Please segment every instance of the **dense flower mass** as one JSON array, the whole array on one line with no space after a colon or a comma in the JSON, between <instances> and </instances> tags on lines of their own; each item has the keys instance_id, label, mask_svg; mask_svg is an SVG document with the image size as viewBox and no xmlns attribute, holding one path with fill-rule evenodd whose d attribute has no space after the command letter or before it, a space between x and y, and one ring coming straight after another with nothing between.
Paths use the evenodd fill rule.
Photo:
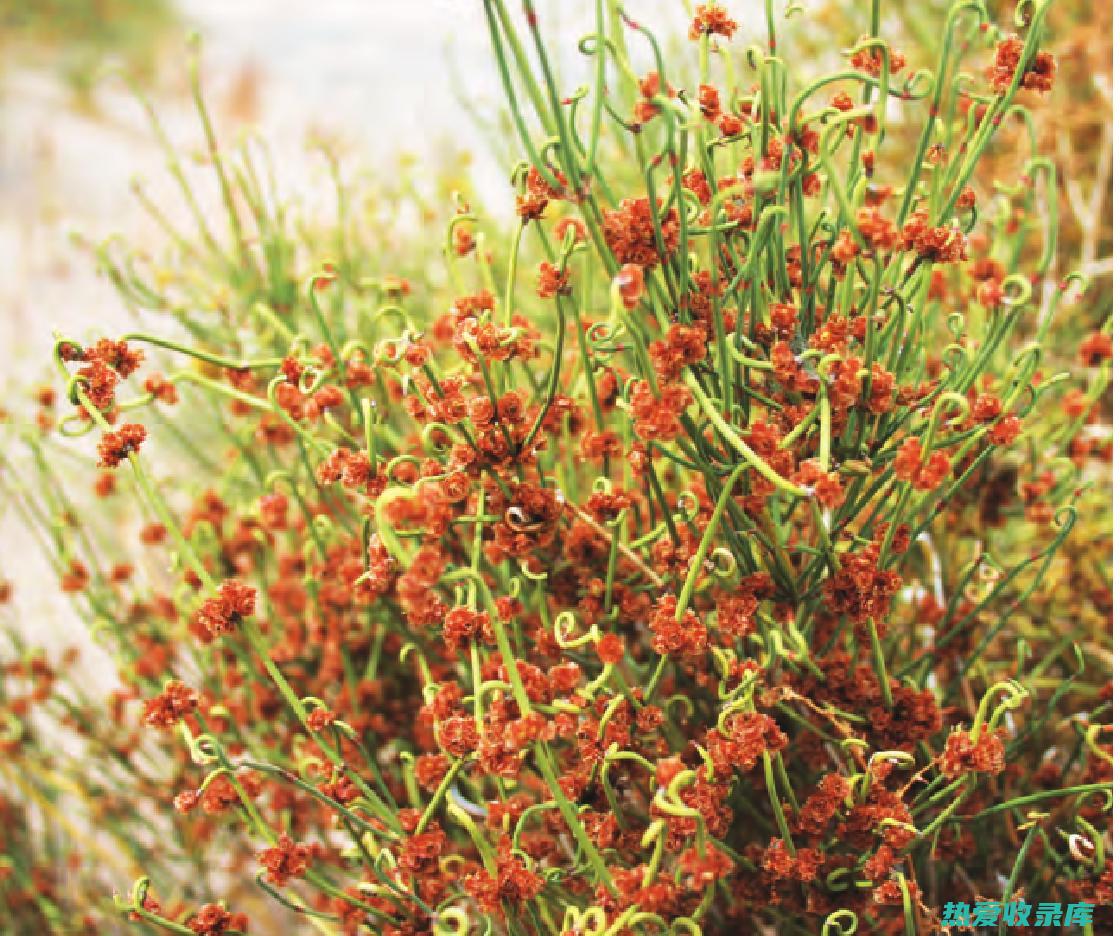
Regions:
<instances>
[{"instance_id":1,"label":"dense flower mass","mask_svg":"<svg viewBox=\"0 0 1120 936\"><path fill-rule=\"evenodd\" d=\"M1111 612L1105 479L1111 462L1111 302L1088 272L1072 272L1054 188L1065 179L1042 150L1067 73L1042 46L1050 5L1020 9L1014 36L974 4L916 11L924 28L859 11L802 31L812 8L751 28L740 8L698 3L670 43L611 3L577 45L591 71L579 81L555 68L538 4L486 0L478 20L492 41L518 155L504 217L484 217L468 184L402 174L385 192L356 190L332 156L338 215L318 229L268 188L254 149L226 151L203 125L228 221L176 239L165 267L106 250L97 255L151 332L54 345L60 384L37 391L23 434L42 489L0 471L0 492L21 491L65 592L113 662L116 688L91 700L72 658L57 665L17 641L0 664L0 891L23 932L114 932L130 923L203 936L280 932L386 936L935 932L946 900L1111 901ZM79 736L80 761L43 743L45 722ZM91 832L61 862L53 821ZM817 35L836 39L844 54L802 55ZM409 242L396 218L417 218L427 243ZM79 790L76 822L54 805ZM0 605L22 587L2 581Z\"/></svg>"}]
</instances>

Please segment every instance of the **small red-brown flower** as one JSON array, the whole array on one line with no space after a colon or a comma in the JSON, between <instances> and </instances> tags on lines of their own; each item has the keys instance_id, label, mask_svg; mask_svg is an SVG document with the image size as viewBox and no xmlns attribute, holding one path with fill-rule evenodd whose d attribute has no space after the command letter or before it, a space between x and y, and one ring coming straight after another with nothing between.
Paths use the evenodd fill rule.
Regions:
<instances>
[{"instance_id":1,"label":"small red-brown flower","mask_svg":"<svg viewBox=\"0 0 1120 936\"><path fill-rule=\"evenodd\" d=\"M302 877L309 867L311 850L309 846L295 842L286 834L281 834L275 845L262 851L258 856L261 864L266 870L266 880L275 885L284 887L292 877Z\"/></svg>"},{"instance_id":2,"label":"small red-brown flower","mask_svg":"<svg viewBox=\"0 0 1120 936\"><path fill-rule=\"evenodd\" d=\"M644 273L642 267L634 263L626 263L621 268L615 279L624 307L629 310L636 308L644 290Z\"/></svg>"},{"instance_id":3,"label":"small red-brown flower","mask_svg":"<svg viewBox=\"0 0 1120 936\"><path fill-rule=\"evenodd\" d=\"M647 381L641 380L634 384L630 401L635 431L641 437L648 440L672 441L681 429L679 418L694 398L686 387L676 384L663 388L660 398L656 396Z\"/></svg>"},{"instance_id":4,"label":"small red-brown flower","mask_svg":"<svg viewBox=\"0 0 1120 936\"><path fill-rule=\"evenodd\" d=\"M145 379L144 386L145 391L150 394L156 399L168 405L173 405L177 403L179 398L175 385L158 373L152 373Z\"/></svg>"},{"instance_id":5,"label":"small red-brown flower","mask_svg":"<svg viewBox=\"0 0 1120 936\"><path fill-rule=\"evenodd\" d=\"M996 774L1002 772L1005 766L1004 747L999 737L989 731L987 725L983 725L975 740L969 731L960 729L950 734L946 742L945 750L941 756L940 763L944 776L949 780L954 780L969 772Z\"/></svg>"},{"instance_id":6,"label":"small red-brown flower","mask_svg":"<svg viewBox=\"0 0 1120 936\"><path fill-rule=\"evenodd\" d=\"M1018 417L1011 415L1005 415L989 430L988 438L993 445L1010 445L1018 436L1021 430L1021 422Z\"/></svg>"},{"instance_id":7,"label":"small red-brown flower","mask_svg":"<svg viewBox=\"0 0 1120 936\"><path fill-rule=\"evenodd\" d=\"M1094 332L1084 339L1078 350L1080 360L1087 367L1098 366L1101 362L1112 359L1112 337L1102 332Z\"/></svg>"},{"instance_id":8,"label":"small red-brown flower","mask_svg":"<svg viewBox=\"0 0 1120 936\"><path fill-rule=\"evenodd\" d=\"M922 210L917 212L902 226L902 239L905 249L914 251L920 258L940 262L959 262L966 258L966 241L963 233L958 227L943 225L934 227L929 224L927 211Z\"/></svg>"},{"instance_id":9,"label":"small red-brown flower","mask_svg":"<svg viewBox=\"0 0 1120 936\"><path fill-rule=\"evenodd\" d=\"M690 26L689 35L690 40L696 40L703 36L719 35L731 39L738 27L737 23L729 17L726 9L715 3L699 5Z\"/></svg>"},{"instance_id":10,"label":"small red-brown flower","mask_svg":"<svg viewBox=\"0 0 1120 936\"><path fill-rule=\"evenodd\" d=\"M442 754L434 754L417 756L414 766L416 778L421 788L429 792L434 792L446 775L449 765L448 758Z\"/></svg>"},{"instance_id":11,"label":"small red-brown flower","mask_svg":"<svg viewBox=\"0 0 1120 936\"><path fill-rule=\"evenodd\" d=\"M61 587L63 592L71 593L83 590L89 583L90 577L88 568L78 559L71 559L67 570L61 577Z\"/></svg>"},{"instance_id":12,"label":"small red-brown flower","mask_svg":"<svg viewBox=\"0 0 1120 936\"><path fill-rule=\"evenodd\" d=\"M200 802L200 794L195 790L186 790L179 793L174 797L173 802L174 806L177 811L185 814L194 810Z\"/></svg>"},{"instance_id":13,"label":"small red-brown flower","mask_svg":"<svg viewBox=\"0 0 1120 936\"><path fill-rule=\"evenodd\" d=\"M476 240L469 228L464 224L460 224L455 228L454 243L454 247L456 254L460 257L468 255L476 247Z\"/></svg>"},{"instance_id":14,"label":"small red-brown flower","mask_svg":"<svg viewBox=\"0 0 1120 936\"><path fill-rule=\"evenodd\" d=\"M616 634L605 634L596 644L596 652L603 664L618 664L623 658L625 650L622 640Z\"/></svg>"},{"instance_id":15,"label":"small red-brown flower","mask_svg":"<svg viewBox=\"0 0 1120 936\"><path fill-rule=\"evenodd\" d=\"M896 248L899 241L899 234L893 223L882 216L875 207L862 207L857 212L856 219L858 231L872 247L881 250L892 250Z\"/></svg>"},{"instance_id":16,"label":"small red-brown flower","mask_svg":"<svg viewBox=\"0 0 1120 936\"><path fill-rule=\"evenodd\" d=\"M990 393L981 393L971 405L970 417L977 422L990 422L1001 414L1002 404L997 395Z\"/></svg>"},{"instance_id":17,"label":"small red-brown flower","mask_svg":"<svg viewBox=\"0 0 1120 936\"><path fill-rule=\"evenodd\" d=\"M540 263L537 292L538 296L543 299L553 298L558 295L565 295L570 291L569 282L570 276L569 271L558 266L547 262Z\"/></svg>"},{"instance_id":18,"label":"small red-brown flower","mask_svg":"<svg viewBox=\"0 0 1120 936\"><path fill-rule=\"evenodd\" d=\"M212 638L232 632L240 621L254 613L256 597L256 589L237 580L231 579L223 582L219 587L217 596L207 599L196 613L195 622L199 629Z\"/></svg>"},{"instance_id":19,"label":"small red-brown flower","mask_svg":"<svg viewBox=\"0 0 1120 936\"><path fill-rule=\"evenodd\" d=\"M702 856L697 848L691 848L680 856L680 872L687 878L692 890L701 891L708 886L728 876L734 868L731 858L718 849L708 847Z\"/></svg>"},{"instance_id":20,"label":"small red-brown flower","mask_svg":"<svg viewBox=\"0 0 1120 936\"><path fill-rule=\"evenodd\" d=\"M141 904L142 909L154 915L160 915L162 912L162 906L158 899L150 892L145 895ZM134 911L129 914L129 919L134 922L141 922L144 918L138 913Z\"/></svg>"},{"instance_id":21,"label":"small red-brown flower","mask_svg":"<svg viewBox=\"0 0 1120 936\"><path fill-rule=\"evenodd\" d=\"M654 71L639 81L639 87L642 97L635 103L634 112L634 123L643 124L647 123L657 115L659 109L654 100L659 94L671 98L676 92L664 81L659 73Z\"/></svg>"},{"instance_id":22,"label":"small red-brown flower","mask_svg":"<svg viewBox=\"0 0 1120 936\"><path fill-rule=\"evenodd\" d=\"M719 116L722 110L717 87L707 84L702 84L698 86L697 101L702 115L707 121L714 122ZM699 178L703 178L703 170L695 169L689 171L695 175L698 174Z\"/></svg>"},{"instance_id":23,"label":"small red-brown flower","mask_svg":"<svg viewBox=\"0 0 1120 936\"><path fill-rule=\"evenodd\" d=\"M444 620L443 635L448 647L458 650L464 650L468 649L472 641L481 638L489 623L487 613L474 611L466 607L456 607L449 610Z\"/></svg>"},{"instance_id":24,"label":"small red-brown flower","mask_svg":"<svg viewBox=\"0 0 1120 936\"><path fill-rule=\"evenodd\" d=\"M923 462L922 455L922 441L917 437L907 437L899 448L894 465L896 474L901 480L911 482L917 490L924 491L936 490L952 470L951 460L946 452L940 448L927 454Z\"/></svg>"},{"instance_id":25,"label":"small red-brown flower","mask_svg":"<svg viewBox=\"0 0 1120 936\"><path fill-rule=\"evenodd\" d=\"M439 866L439 859L447 847L447 837L443 830L437 827L428 831L412 836L405 841L402 847L399 862L400 866L412 876L422 877L437 873Z\"/></svg>"},{"instance_id":26,"label":"small red-brown flower","mask_svg":"<svg viewBox=\"0 0 1120 936\"><path fill-rule=\"evenodd\" d=\"M306 724L308 729L313 732L320 732L324 730L337 720L337 715L331 710L327 708L315 707L308 715Z\"/></svg>"},{"instance_id":27,"label":"small red-brown flower","mask_svg":"<svg viewBox=\"0 0 1120 936\"><path fill-rule=\"evenodd\" d=\"M122 378L126 378L136 371L145 357L142 351L130 349L125 341L113 341L109 339L102 338L92 347L85 350L85 360L99 362L115 370Z\"/></svg>"},{"instance_id":28,"label":"small red-brown flower","mask_svg":"<svg viewBox=\"0 0 1120 936\"><path fill-rule=\"evenodd\" d=\"M116 371L100 361L95 360L78 371L78 375L82 388L92 404L98 409L104 411L110 410L113 406L115 391L120 379Z\"/></svg>"},{"instance_id":29,"label":"small red-brown flower","mask_svg":"<svg viewBox=\"0 0 1120 936\"><path fill-rule=\"evenodd\" d=\"M723 113L718 120L718 124L721 134L726 137L736 137L743 133L745 126L743 119L733 114Z\"/></svg>"},{"instance_id":30,"label":"small red-brown flower","mask_svg":"<svg viewBox=\"0 0 1120 936\"><path fill-rule=\"evenodd\" d=\"M199 694L179 681L170 681L160 695L145 701L144 716L145 723L152 726L167 729L172 727L181 719L195 710L199 703Z\"/></svg>"},{"instance_id":31,"label":"small red-brown flower","mask_svg":"<svg viewBox=\"0 0 1120 936\"><path fill-rule=\"evenodd\" d=\"M478 732L476 723L473 717L456 715L447 719L440 724L437 734L441 745L452 757L461 758L478 746Z\"/></svg>"},{"instance_id":32,"label":"small red-brown flower","mask_svg":"<svg viewBox=\"0 0 1120 936\"><path fill-rule=\"evenodd\" d=\"M642 268L649 268L658 264L660 257L658 239L654 225L654 212L647 198L623 200L617 210L605 210L603 218L603 235L615 258L622 264L634 264ZM672 254L678 249L680 238L680 221L675 208L662 212L658 203L656 210L660 232L660 240L667 254Z\"/></svg>"},{"instance_id":33,"label":"small red-brown flower","mask_svg":"<svg viewBox=\"0 0 1120 936\"><path fill-rule=\"evenodd\" d=\"M684 611L679 621L676 614L677 600L676 595L666 595L659 600L649 623L654 635L652 645L655 652L675 656L695 655L704 653L708 645L708 633L703 623L695 612L690 609Z\"/></svg>"},{"instance_id":34,"label":"small red-brown flower","mask_svg":"<svg viewBox=\"0 0 1120 936\"><path fill-rule=\"evenodd\" d=\"M496 877L484 870L465 876L463 880L464 889L486 913L494 913L499 910L503 901L517 904L532 900L544 886L542 879L530 870L519 855L514 855L509 837L505 835L497 848Z\"/></svg>"},{"instance_id":35,"label":"small red-brown flower","mask_svg":"<svg viewBox=\"0 0 1120 936\"><path fill-rule=\"evenodd\" d=\"M852 66L857 69L873 76L879 76L883 65L882 51L875 47L861 49L854 54L851 59ZM900 53L891 50L889 54L889 70L891 74L895 74L905 66L905 57Z\"/></svg>"},{"instance_id":36,"label":"small red-brown flower","mask_svg":"<svg viewBox=\"0 0 1120 936\"><path fill-rule=\"evenodd\" d=\"M146 429L141 424L129 423L123 425L120 430L105 433L98 445L98 451L99 457L98 466L104 468L115 468L133 452L138 451L146 436Z\"/></svg>"},{"instance_id":37,"label":"small red-brown flower","mask_svg":"<svg viewBox=\"0 0 1120 936\"><path fill-rule=\"evenodd\" d=\"M206 904L191 919L187 927L199 936L220 936L231 930L244 933L248 927L248 917L243 913L234 914L217 904Z\"/></svg>"},{"instance_id":38,"label":"small red-brown flower","mask_svg":"<svg viewBox=\"0 0 1120 936\"><path fill-rule=\"evenodd\" d=\"M795 868L795 856L790 854L780 838L774 837L770 842L763 856L762 867L777 878L788 878L792 876Z\"/></svg>"},{"instance_id":39,"label":"small red-brown flower","mask_svg":"<svg viewBox=\"0 0 1120 936\"><path fill-rule=\"evenodd\" d=\"M517 197L517 212L523 221L537 220L541 217L551 200L563 198L563 189L552 188L535 166L528 171L526 178L524 194ZM562 173L552 168L552 172L560 186L566 185L566 180Z\"/></svg>"},{"instance_id":40,"label":"small red-brown flower","mask_svg":"<svg viewBox=\"0 0 1120 936\"><path fill-rule=\"evenodd\" d=\"M1019 65L1025 44L1021 38L1014 34L1009 36L999 43L994 64L986 71L993 90L999 93L1005 92L1010 88ZM1021 87L1043 93L1051 90L1056 76L1056 62L1052 54L1039 51L1023 71Z\"/></svg>"}]
</instances>

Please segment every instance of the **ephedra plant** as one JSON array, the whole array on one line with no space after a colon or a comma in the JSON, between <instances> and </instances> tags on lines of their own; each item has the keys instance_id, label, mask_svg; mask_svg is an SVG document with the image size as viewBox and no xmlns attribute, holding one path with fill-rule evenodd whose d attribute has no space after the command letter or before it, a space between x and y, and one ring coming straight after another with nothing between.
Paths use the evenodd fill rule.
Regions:
<instances>
[{"instance_id":1,"label":"ephedra plant","mask_svg":"<svg viewBox=\"0 0 1120 936\"><path fill-rule=\"evenodd\" d=\"M204 121L229 232L199 214L200 244L182 242L183 283L211 276L224 300L210 310L174 298L175 272L148 278L130 258L102 257L131 303L159 311L150 328L88 341L60 334L54 350L67 414L58 430L98 464L99 503L53 527L66 589L117 656L123 688L110 712L71 721L93 740L122 723L110 775L141 802L112 814L112 833L132 841L142 877L115 884L118 918L175 933L598 934L930 932L946 902L1111 901L1109 622L1102 610L1051 628L1056 559L1075 524L1081 483L1111 457L1080 434L1109 385L1110 324L1083 336L1077 375L1050 366L1052 323L1085 286L1080 275L1043 295L1057 234L1048 217L1005 219L1026 186L992 189L975 180L1008 124L1045 107L1060 68L1044 46L1048 3L1021 3L1009 23L992 22L979 0L956 3L937 24L942 48L934 70L908 68L905 47L883 40L878 0L825 69L806 80L782 51L799 13L768 13L760 43L720 5L697 5L686 29L696 62L670 67L656 35L615 4L597 0L593 31L578 42L591 78L569 88L553 65L533 2L479 4L520 147L510 216L488 227L461 198L430 252L444 255L447 279L384 269L344 211L332 237L297 250L245 164L224 153ZM85 529L132 491L145 518L142 552L117 539L94 549ZM26 914L45 913L28 848L1 886ZM38 458L56 498L90 483L93 470ZM13 756L35 761L34 735L11 731ZM1077 418L1058 403L1072 381L1085 382ZM49 917L67 920L65 888L52 888ZM46 416L35 452L57 444Z\"/></svg>"}]
</instances>

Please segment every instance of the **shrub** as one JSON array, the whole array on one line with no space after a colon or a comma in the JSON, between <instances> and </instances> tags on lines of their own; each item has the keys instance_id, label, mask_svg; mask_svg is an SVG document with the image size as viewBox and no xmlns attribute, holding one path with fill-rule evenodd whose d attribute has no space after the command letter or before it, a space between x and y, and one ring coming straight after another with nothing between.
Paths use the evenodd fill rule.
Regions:
<instances>
[{"instance_id":1,"label":"shrub","mask_svg":"<svg viewBox=\"0 0 1120 936\"><path fill-rule=\"evenodd\" d=\"M91 823L130 843L143 872L120 912L177 933L236 933L271 917L245 890L253 881L310 932L583 933L929 931L950 899L1111 901L1107 583L1085 575L1083 614L1051 628L1080 481L1111 455L1080 432L1109 385L1109 325L1083 340L1084 404L1071 423L1056 399L1072 376L1049 365L1052 322L1067 289L1042 296L1057 234L1047 219L1006 220L1022 190L997 195L974 177L1011 115L1042 104L1058 76L1042 41L1047 3L1019 8L1013 34L987 20L982 4L959 2L945 15L937 66L913 72L872 21L839 70L796 83L769 3L766 48L743 45L732 15L715 4L697 6L689 32L700 70L671 72L651 31L603 3L582 49L595 81L565 98L530 1L519 24L498 0L482 7L525 161L516 168L512 228L488 236L463 200L442 237L448 280L371 271L380 257L338 220L334 248L317 239L311 275L253 175L210 146L230 229L223 239L200 217L200 248L216 311L203 315L107 252L101 256L134 303L166 311L162 330L55 344L69 435L88 434L104 468L99 492L120 498L129 472L145 519L144 548L84 542L84 515L54 526L65 587L119 656L122 685L111 724L96 716L75 725L114 773L91 788ZM21 913L51 918L22 859L12 864ZM45 457L38 464L60 493L93 476ZM195 461L160 477L163 440L176 433ZM37 766L35 744L15 738L13 752ZM163 356L165 378L147 371L147 354ZM10 675L52 681L20 665Z\"/></svg>"}]
</instances>

